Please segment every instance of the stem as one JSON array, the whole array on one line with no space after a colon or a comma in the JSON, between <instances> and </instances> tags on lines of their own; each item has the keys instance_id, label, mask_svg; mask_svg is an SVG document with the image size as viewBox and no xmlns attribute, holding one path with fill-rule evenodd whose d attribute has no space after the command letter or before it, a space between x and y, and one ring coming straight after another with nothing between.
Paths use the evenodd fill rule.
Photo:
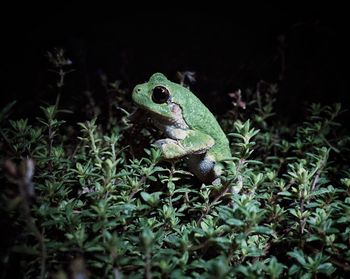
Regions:
<instances>
[{"instance_id":1,"label":"stem","mask_svg":"<svg viewBox=\"0 0 350 279\"><path fill-rule=\"evenodd\" d=\"M151 267L151 254L149 248L146 249L145 262L145 277L146 279L150 279L152 278Z\"/></svg>"},{"instance_id":2,"label":"stem","mask_svg":"<svg viewBox=\"0 0 350 279\"><path fill-rule=\"evenodd\" d=\"M340 153L340 150L335 147L323 136L321 136L321 137L328 146L337 153Z\"/></svg>"},{"instance_id":3,"label":"stem","mask_svg":"<svg viewBox=\"0 0 350 279\"><path fill-rule=\"evenodd\" d=\"M48 160L49 158L48 164L48 168L50 173L52 172L53 168L52 160L51 155L52 157L53 138L53 135L51 123L50 122L48 129ZM51 122L50 119L49 121Z\"/></svg>"},{"instance_id":4,"label":"stem","mask_svg":"<svg viewBox=\"0 0 350 279\"><path fill-rule=\"evenodd\" d=\"M215 204L217 202L227 194L232 188L230 187L232 182L235 181L240 181L242 178L240 174L237 174L236 178L234 180L230 181L228 181L222 192L217 196L215 198L206 208L207 209L203 212L202 213L200 217L197 221L196 223L199 224L202 220L209 212L211 209ZM238 162L237 169L237 173L239 172L241 168L245 161L244 159L240 159Z\"/></svg>"},{"instance_id":5,"label":"stem","mask_svg":"<svg viewBox=\"0 0 350 279\"><path fill-rule=\"evenodd\" d=\"M62 70L62 66L58 72L59 80L57 84L58 89L59 88L63 87L64 83L65 73L63 69Z\"/></svg>"},{"instance_id":6,"label":"stem","mask_svg":"<svg viewBox=\"0 0 350 279\"><path fill-rule=\"evenodd\" d=\"M174 162L171 162L171 166L169 178L168 182L169 181L171 181L172 183L174 173L175 171L175 166ZM173 207L172 200L173 194L170 194L169 197L169 204L172 208Z\"/></svg>"},{"instance_id":7,"label":"stem","mask_svg":"<svg viewBox=\"0 0 350 279\"><path fill-rule=\"evenodd\" d=\"M259 110L261 110L262 106L261 101L260 86L261 82L258 82L257 87L256 93L257 97L257 102Z\"/></svg>"},{"instance_id":8,"label":"stem","mask_svg":"<svg viewBox=\"0 0 350 279\"><path fill-rule=\"evenodd\" d=\"M216 202L220 200L223 196L227 194L227 193L230 189L230 184L228 184L220 194L214 199L212 203L211 203L207 206L205 211L203 212L202 213L200 217L197 221L197 225L198 223L199 225L202 220L209 212Z\"/></svg>"},{"instance_id":9,"label":"stem","mask_svg":"<svg viewBox=\"0 0 350 279\"><path fill-rule=\"evenodd\" d=\"M207 240L206 240L202 243L198 245L194 245L189 248L190 251L195 251L203 248L207 246L209 242L208 238Z\"/></svg>"},{"instance_id":10,"label":"stem","mask_svg":"<svg viewBox=\"0 0 350 279\"><path fill-rule=\"evenodd\" d=\"M93 153L94 156L98 163L99 162L100 164L101 160L98 155L98 151L95 140L94 133L94 128L91 124L90 122L89 124L88 131L91 144Z\"/></svg>"},{"instance_id":11,"label":"stem","mask_svg":"<svg viewBox=\"0 0 350 279\"><path fill-rule=\"evenodd\" d=\"M112 153L113 163L116 161L116 157L115 146L116 143L115 142L111 142L111 149Z\"/></svg>"},{"instance_id":12,"label":"stem","mask_svg":"<svg viewBox=\"0 0 350 279\"><path fill-rule=\"evenodd\" d=\"M326 163L326 160L322 160L320 164L319 168L316 173L314 179L312 183L311 190L312 191L314 191L316 188L317 184L319 180L319 178L324 167Z\"/></svg>"},{"instance_id":13,"label":"stem","mask_svg":"<svg viewBox=\"0 0 350 279\"><path fill-rule=\"evenodd\" d=\"M301 236L303 234L306 222L306 219L305 218L301 218L299 222L300 224L300 232ZM305 201L304 198L301 198L300 205L300 210L303 215L304 209L304 205Z\"/></svg>"},{"instance_id":14,"label":"stem","mask_svg":"<svg viewBox=\"0 0 350 279\"><path fill-rule=\"evenodd\" d=\"M39 242L41 250L40 278L45 278L46 268L46 261L47 255L44 237L43 238L43 233L40 232L38 228L35 224L35 222L31 214L30 206L28 198L28 196L25 189L26 189L32 186L24 182L19 182L18 185L19 185L19 189L20 195L22 199L22 205L24 213L24 217L29 228L33 233L38 242Z\"/></svg>"},{"instance_id":15,"label":"stem","mask_svg":"<svg viewBox=\"0 0 350 279\"><path fill-rule=\"evenodd\" d=\"M21 214L27 226L39 243L41 249L40 278L44 279L46 272L46 263L47 253L45 243L44 235L44 231L40 232L38 228L35 223L35 219L31 216L31 198L34 197L34 190L32 180L34 173L34 163L32 159L26 159L21 162L21 169L9 160L6 161L4 165L4 169L7 173L9 180L18 186L19 196L21 200Z\"/></svg>"},{"instance_id":16,"label":"stem","mask_svg":"<svg viewBox=\"0 0 350 279\"><path fill-rule=\"evenodd\" d=\"M131 192L129 196L129 200L131 200L135 194L139 192L141 190L140 188L146 181L148 177L149 176L143 175L139 181L136 187L134 187L135 189ZM154 163L150 165L150 168L153 168L156 164L155 165Z\"/></svg>"},{"instance_id":17,"label":"stem","mask_svg":"<svg viewBox=\"0 0 350 279\"><path fill-rule=\"evenodd\" d=\"M349 272L350 270L350 265L349 265L346 263L344 263L335 259L330 259L331 262L335 265L343 269L344 271Z\"/></svg>"},{"instance_id":18,"label":"stem","mask_svg":"<svg viewBox=\"0 0 350 279\"><path fill-rule=\"evenodd\" d=\"M321 169L319 169L316 174L314 179L312 183L311 190L312 191L314 191L316 188L316 186L318 182L321 172Z\"/></svg>"},{"instance_id":19,"label":"stem","mask_svg":"<svg viewBox=\"0 0 350 279\"><path fill-rule=\"evenodd\" d=\"M131 200L135 194L139 192L141 190L140 188L143 183L145 183L146 179L146 176L143 176L140 180L137 186L130 194L129 196L129 200Z\"/></svg>"}]
</instances>

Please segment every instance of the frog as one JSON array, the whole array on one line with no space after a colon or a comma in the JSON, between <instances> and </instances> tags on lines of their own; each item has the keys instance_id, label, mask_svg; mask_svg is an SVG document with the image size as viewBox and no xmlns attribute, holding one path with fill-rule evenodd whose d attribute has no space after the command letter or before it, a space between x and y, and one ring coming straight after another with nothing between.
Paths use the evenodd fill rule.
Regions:
<instances>
[{"instance_id":1,"label":"frog","mask_svg":"<svg viewBox=\"0 0 350 279\"><path fill-rule=\"evenodd\" d=\"M225 134L214 115L210 111L200 100L196 95L183 85L170 81L163 73L154 73L147 82L135 86L132 92L132 100L142 111L147 113L155 127L159 129L165 136L165 138L154 141L155 146L160 149L162 158L167 161L175 161L184 159L186 161L190 171L201 181L206 184L215 183L219 183L224 167L223 161L231 157L231 152L229 142Z\"/></svg>"}]
</instances>

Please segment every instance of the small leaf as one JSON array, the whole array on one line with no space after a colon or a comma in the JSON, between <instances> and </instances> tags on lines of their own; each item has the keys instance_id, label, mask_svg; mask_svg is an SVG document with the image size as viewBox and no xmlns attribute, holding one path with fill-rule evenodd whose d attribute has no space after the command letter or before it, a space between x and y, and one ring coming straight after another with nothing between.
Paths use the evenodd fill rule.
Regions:
<instances>
[{"instance_id":1,"label":"small leaf","mask_svg":"<svg viewBox=\"0 0 350 279\"><path fill-rule=\"evenodd\" d=\"M303 252L299 250L296 248L293 250L295 251L289 252L286 254L292 257L298 261L302 266L305 266L306 264L306 260L305 260Z\"/></svg>"}]
</instances>

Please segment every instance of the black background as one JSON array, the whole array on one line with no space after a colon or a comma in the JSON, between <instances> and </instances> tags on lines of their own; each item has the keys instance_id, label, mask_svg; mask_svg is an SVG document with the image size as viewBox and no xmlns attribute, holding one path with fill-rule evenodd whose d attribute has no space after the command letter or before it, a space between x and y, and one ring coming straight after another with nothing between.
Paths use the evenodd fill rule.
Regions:
<instances>
[{"instance_id":1,"label":"black background","mask_svg":"<svg viewBox=\"0 0 350 279\"><path fill-rule=\"evenodd\" d=\"M178 2L161 10L148 9L142 11L123 7L116 1L112 7L101 2L94 5L82 4L67 4L48 0L46 4L30 4L15 3L10 7L1 6L1 45L3 49L1 53L2 82L0 88L0 106L14 100L18 101L11 117L34 117L40 114L39 106L48 102L53 103L57 93L49 87L54 79L44 54L55 47L64 47L76 70L67 79L67 83L63 90L61 104L76 112L72 117L81 117L82 104L87 101L83 91L91 90L95 98L104 100L100 88L100 73L105 73L111 81L120 79L124 88L131 89L138 83L146 81L156 70L164 73L174 81L177 71L196 71L198 81L191 88L215 114L222 114L231 107L227 93L253 86L260 80L277 83L280 89L276 105L277 117L292 122L301 120L305 112L306 103L319 102L325 105L341 101L346 109L350 107L349 86L349 25L348 7L316 4L312 6L296 5L284 7L270 3L257 5L253 3L245 7L229 7L220 10L210 9L199 11L199 7L192 9ZM281 72L281 50L285 58L285 70L283 79L278 79ZM350 126L347 113L342 117L343 125Z\"/></svg>"},{"instance_id":2,"label":"black background","mask_svg":"<svg viewBox=\"0 0 350 279\"><path fill-rule=\"evenodd\" d=\"M103 72L112 80L121 79L124 87L132 89L135 84L146 81L153 72L160 71L166 74L170 79L175 80L177 71L196 71L198 81L191 89L217 114L225 112L230 106L227 93L253 86L260 80L278 83L280 90L276 107L281 118L296 120L303 115L306 103L319 102L326 104L341 102L349 108L348 58L349 50L347 41L350 33L345 7L333 7L316 5L311 7L297 6L283 7L270 3L257 6L252 3L249 7L232 7L222 11L210 10L202 11L189 9L183 4L158 10L151 9L142 11L121 7L116 2L115 6L51 3L45 5L25 7L20 5L7 10L10 16L4 20L3 45L3 67L5 71L1 97L1 104L18 99L15 115L26 116L34 114L45 101L54 101L54 94L48 87L53 75L47 71L49 66L44 54L55 47L64 47L76 71L69 76L63 96L63 103L77 109L82 101L82 91L90 89L98 99L99 74ZM283 79L278 79L281 72L281 52L285 59L285 69Z\"/></svg>"}]
</instances>

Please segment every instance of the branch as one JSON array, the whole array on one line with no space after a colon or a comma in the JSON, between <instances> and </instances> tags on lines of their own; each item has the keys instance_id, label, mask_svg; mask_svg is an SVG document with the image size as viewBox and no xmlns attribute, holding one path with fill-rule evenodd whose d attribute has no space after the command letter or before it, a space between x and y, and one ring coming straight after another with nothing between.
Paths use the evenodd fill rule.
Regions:
<instances>
[{"instance_id":1,"label":"branch","mask_svg":"<svg viewBox=\"0 0 350 279\"><path fill-rule=\"evenodd\" d=\"M41 250L40 278L45 278L46 268L46 263L47 253L46 249L44 236L44 232L39 230L31 213L30 199L34 196L34 190L32 180L34 173L34 163L32 159L24 159L19 167L9 160L5 161L4 168L9 180L15 184L17 184L19 189L19 193L22 203L22 210L23 217L27 225L39 243Z\"/></svg>"}]
</instances>

